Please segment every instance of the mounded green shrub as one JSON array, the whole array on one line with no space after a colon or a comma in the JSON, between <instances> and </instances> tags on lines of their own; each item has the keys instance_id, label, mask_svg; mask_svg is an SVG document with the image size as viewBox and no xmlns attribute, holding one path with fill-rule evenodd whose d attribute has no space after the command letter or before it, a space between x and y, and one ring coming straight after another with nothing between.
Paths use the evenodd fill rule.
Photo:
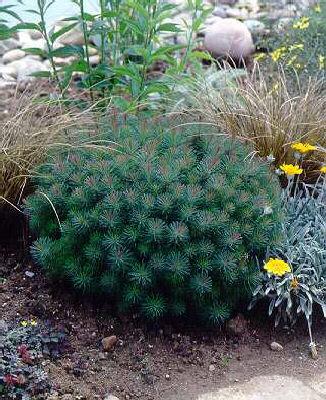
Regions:
<instances>
[{"instance_id":1,"label":"mounded green shrub","mask_svg":"<svg viewBox=\"0 0 326 400\"><path fill-rule=\"evenodd\" d=\"M267 246L277 242L280 234L280 199L278 180L270 174L266 165L248 158L248 150L238 143L222 140L210 135L197 136L173 132L159 126L146 128L129 124L107 134L107 138L117 140L119 144L114 150L73 150L42 168L36 193L26 201L31 225L38 237L31 249L33 257L52 277L69 280L81 292L102 293L123 312L134 308L149 318L186 315L200 317L215 323L224 321L238 305L247 300L256 284L259 274L257 259L264 257Z\"/></svg>"}]
</instances>

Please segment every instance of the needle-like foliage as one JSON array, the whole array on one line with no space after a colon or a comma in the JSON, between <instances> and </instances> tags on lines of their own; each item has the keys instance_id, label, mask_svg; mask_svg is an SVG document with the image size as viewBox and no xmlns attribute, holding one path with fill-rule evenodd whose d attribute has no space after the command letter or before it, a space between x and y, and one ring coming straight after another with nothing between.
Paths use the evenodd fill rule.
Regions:
<instances>
[{"instance_id":1,"label":"needle-like foliage","mask_svg":"<svg viewBox=\"0 0 326 400\"><path fill-rule=\"evenodd\" d=\"M246 300L257 283L258 274L256 258L264 257L267 245L278 241L280 229L279 185L266 166L248 157L248 150L238 143L219 139L215 136L171 131L162 126L129 123L108 133L106 137L119 143L115 151L73 150L42 168L36 193L28 199L26 208L30 216L31 226L38 237L32 248L34 259L54 278L68 279L81 292L102 293L122 310L138 309L148 318L188 315L196 316L215 323L223 322L237 306Z\"/></svg>"}]
</instances>

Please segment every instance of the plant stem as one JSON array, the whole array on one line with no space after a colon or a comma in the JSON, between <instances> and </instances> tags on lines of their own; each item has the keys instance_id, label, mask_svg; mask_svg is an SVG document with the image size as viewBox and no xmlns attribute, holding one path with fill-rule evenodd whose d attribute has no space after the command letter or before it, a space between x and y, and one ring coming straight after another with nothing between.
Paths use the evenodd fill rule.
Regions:
<instances>
[{"instance_id":1,"label":"plant stem","mask_svg":"<svg viewBox=\"0 0 326 400\"><path fill-rule=\"evenodd\" d=\"M64 92L64 88L61 83L57 69L52 55L53 47L48 35L46 27L45 16L45 2L42 2L42 0L38 0L38 6L40 14L41 21L40 25L41 25L42 34L44 39L45 40L48 51L47 55L51 65L53 71L53 75L56 81L62 97L63 97Z\"/></svg>"},{"instance_id":2,"label":"plant stem","mask_svg":"<svg viewBox=\"0 0 326 400\"><path fill-rule=\"evenodd\" d=\"M89 53L88 44L88 33L84 7L84 0L80 0L79 3L80 7L80 11L82 23L82 28L85 46L85 51L87 66L87 70L89 82L90 85L92 83L90 79L91 79L91 70ZM92 102L94 101L94 96L93 91L91 85L90 88L90 94Z\"/></svg>"}]
</instances>

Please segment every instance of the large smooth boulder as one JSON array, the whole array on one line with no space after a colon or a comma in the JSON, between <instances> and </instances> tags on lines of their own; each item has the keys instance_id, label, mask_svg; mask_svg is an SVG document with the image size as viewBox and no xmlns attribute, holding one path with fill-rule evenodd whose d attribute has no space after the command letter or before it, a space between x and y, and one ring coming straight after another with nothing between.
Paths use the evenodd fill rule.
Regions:
<instances>
[{"instance_id":1,"label":"large smooth boulder","mask_svg":"<svg viewBox=\"0 0 326 400\"><path fill-rule=\"evenodd\" d=\"M215 57L229 57L234 60L246 59L248 57L255 51L252 35L246 25L240 21L232 18L224 18L224 19L216 17L217 18L216 22L208 26L205 32L204 45L207 51L208 51Z\"/></svg>"}]
</instances>

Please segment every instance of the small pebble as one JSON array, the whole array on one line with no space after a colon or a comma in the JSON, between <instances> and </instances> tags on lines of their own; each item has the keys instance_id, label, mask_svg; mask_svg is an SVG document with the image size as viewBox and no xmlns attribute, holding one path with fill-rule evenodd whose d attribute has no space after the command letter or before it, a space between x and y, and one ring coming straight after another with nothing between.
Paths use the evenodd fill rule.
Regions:
<instances>
[{"instance_id":1,"label":"small pebble","mask_svg":"<svg viewBox=\"0 0 326 400\"><path fill-rule=\"evenodd\" d=\"M283 351L283 346L281 345L277 342L272 342L270 345L271 350L277 352Z\"/></svg>"}]
</instances>

